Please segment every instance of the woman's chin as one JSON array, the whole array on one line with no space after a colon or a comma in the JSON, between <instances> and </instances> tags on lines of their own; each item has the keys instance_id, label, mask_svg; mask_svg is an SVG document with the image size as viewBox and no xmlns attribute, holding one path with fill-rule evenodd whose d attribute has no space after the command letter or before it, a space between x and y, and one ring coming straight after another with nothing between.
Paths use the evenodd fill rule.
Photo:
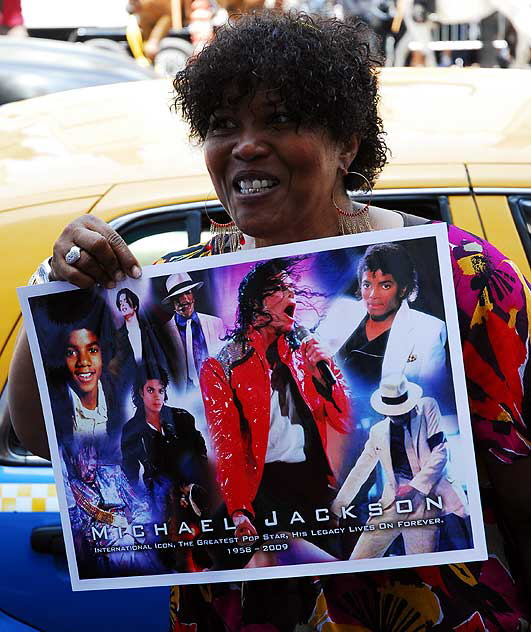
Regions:
<instances>
[{"instance_id":1,"label":"woman's chin","mask_svg":"<svg viewBox=\"0 0 531 632\"><path fill-rule=\"evenodd\" d=\"M246 214L243 216L238 216L236 222L240 230L245 234L257 241L265 241L273 243L283 243L284 239L282 238L285 232L277 222L273 222L271 216L259 216L247 217Z\"/></svg>"}]
</instances>

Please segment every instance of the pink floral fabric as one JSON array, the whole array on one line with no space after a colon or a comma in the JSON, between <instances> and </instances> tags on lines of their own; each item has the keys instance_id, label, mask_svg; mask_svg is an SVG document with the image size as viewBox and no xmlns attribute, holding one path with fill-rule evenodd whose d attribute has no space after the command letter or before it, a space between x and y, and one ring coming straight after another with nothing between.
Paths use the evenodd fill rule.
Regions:
<instances>
[{"instance_id":1,"label":"pink floral fabric","mask_svg":"<svg viewBox=\"0 0 531 632\"><path fill-rule=\"evenodd\" d=\"M292 632L296 624L306 624L318 632L420 632L424 630L470 632L501 630L523 632L531 629L529 608L516 578L511 575L496 515L496 509L489 481L480 475L483 509L490 556L485 562L333 576L174 588L170 599L171 631L216 632ZM529 418L529 337L531 322L531 287L514 264L488 243L454 226L449 226L449 238L467 383L477 454L487 449L509 467L516 459L528 457L531 451L531 432L525 421ZM184 252L167 255L161 262L210 255L208 248L199 247Z\"/></svg>"}]
</instances>

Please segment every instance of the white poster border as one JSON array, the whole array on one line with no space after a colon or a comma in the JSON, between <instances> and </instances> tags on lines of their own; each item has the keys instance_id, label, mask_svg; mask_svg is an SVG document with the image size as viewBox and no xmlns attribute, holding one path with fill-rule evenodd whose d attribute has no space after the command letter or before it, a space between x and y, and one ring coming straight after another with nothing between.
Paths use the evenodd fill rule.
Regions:
<instances>
[{"instance_id":1,"label":"white poster border","mask_svg":"<svg viewBox=\"0 0 531 632\"><path fill-rule=\"evenodd\" d=\"M75 591L124 588L242 581L288 577L295 577L416 567L486 560L487 554L468 401L465 384L465 377L454 288L452 278L447 226L444 222L403 228L389 229L355 235L341 236L240 251L232 253L143 267L143 278L151 278L181 272L190 272L284 257L303 255L386 242L394 242L431 237L436 239L449 348L461 440L467 448L466 481L474 546L470 549L406 555L393 557L301 564L297 565L187 573L171 573L158 575L112 578L83 579L79 578L59 451L42 357L29 303L29 298L79 289L70 283L58 281L40 285L22 287L17 290L34 363L49 441L54 476L57 483L57 493L72 587ZM123 284L129 286L135 282L129 279Z\"/></svg>"}]
</instances>

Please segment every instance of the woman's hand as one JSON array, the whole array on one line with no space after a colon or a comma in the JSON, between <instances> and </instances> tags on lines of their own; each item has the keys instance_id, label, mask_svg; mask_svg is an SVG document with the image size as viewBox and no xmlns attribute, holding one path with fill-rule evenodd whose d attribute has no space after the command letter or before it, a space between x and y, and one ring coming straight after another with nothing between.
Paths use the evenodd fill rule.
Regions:
<instances>
[{"instance_id":1,"label":"woman's hand","mask_svg":"<svg viewBox=\"0 0 531 632\"><path fill-rule=\"evenodd\" d=\"M110 289L115 287L117 281L123 281L126 277L139 278L141 274L140 265L120 235L101 219L90 215L85 215L74 220L66 226L62 233L55 243L51 263L51 271L50 280L64 280L85 289L99 283ZM78 246L81 250L80 257L75 263L69 264L65 261L65 256L73 246Z\"/></svg>"}]
</instances>

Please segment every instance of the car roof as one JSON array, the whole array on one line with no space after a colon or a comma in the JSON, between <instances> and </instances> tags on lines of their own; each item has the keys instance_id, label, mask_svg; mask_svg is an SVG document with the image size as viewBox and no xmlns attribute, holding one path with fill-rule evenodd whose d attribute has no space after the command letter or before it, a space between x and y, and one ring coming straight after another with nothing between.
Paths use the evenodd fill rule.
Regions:
<instances>
[{"instance_id":1,"label":"car roof","mask_svg":"<svg viewBox=\"0 0 531 632\"><path fill-rule=\"evenodd\" d=\"M122 55L94 48L83 44L33 38L11 38L5 37L0 39L0 105L27 98L45 95L59 91L104 84L138 80L157 77L152 69L142 67L126 54Z\"/></svg>"},{"instance_id":2,"label":"car roof","mask_svg":"<svg viewBox=\"0 0 531 632\"><path fill-rule=\"evenodd\" d=\"M388 143L393 151L392 161L397 164L406 164L410 161L460 163L531 163L531 76L528 69L455 68L401 68L385 69L382 74L382 98L381 113L388 136Z\"/></svg>"},{"instance_id":3,"label":"car roof","mask_svg":"<svg viewBox=\"0 0 531 632\"><path fill-rule=\"evenodd\" d=\"M197 179L197 194L206 195L206 172L200 150L189 143L185 125L171 109L171 84L167 79L82 89L3 106L0 122L0 194L4 200L1 210L29 204L40 197L47 200L60 199L71 192L90 189L90 194L101 194L117 184L155 179ZM388 170L401 165L418 165L425 168L473 163L500 164L531 164L531 84L527 70L456 69L384 69L381 74L382 92L381 112L387 133L387 142L392 152L390 164L382 176L383 187ZM426 186L426 177L419 170L419 186ZM497 185L503 184L504 173L500 172Z\"/></svg>"}]
</instances>

